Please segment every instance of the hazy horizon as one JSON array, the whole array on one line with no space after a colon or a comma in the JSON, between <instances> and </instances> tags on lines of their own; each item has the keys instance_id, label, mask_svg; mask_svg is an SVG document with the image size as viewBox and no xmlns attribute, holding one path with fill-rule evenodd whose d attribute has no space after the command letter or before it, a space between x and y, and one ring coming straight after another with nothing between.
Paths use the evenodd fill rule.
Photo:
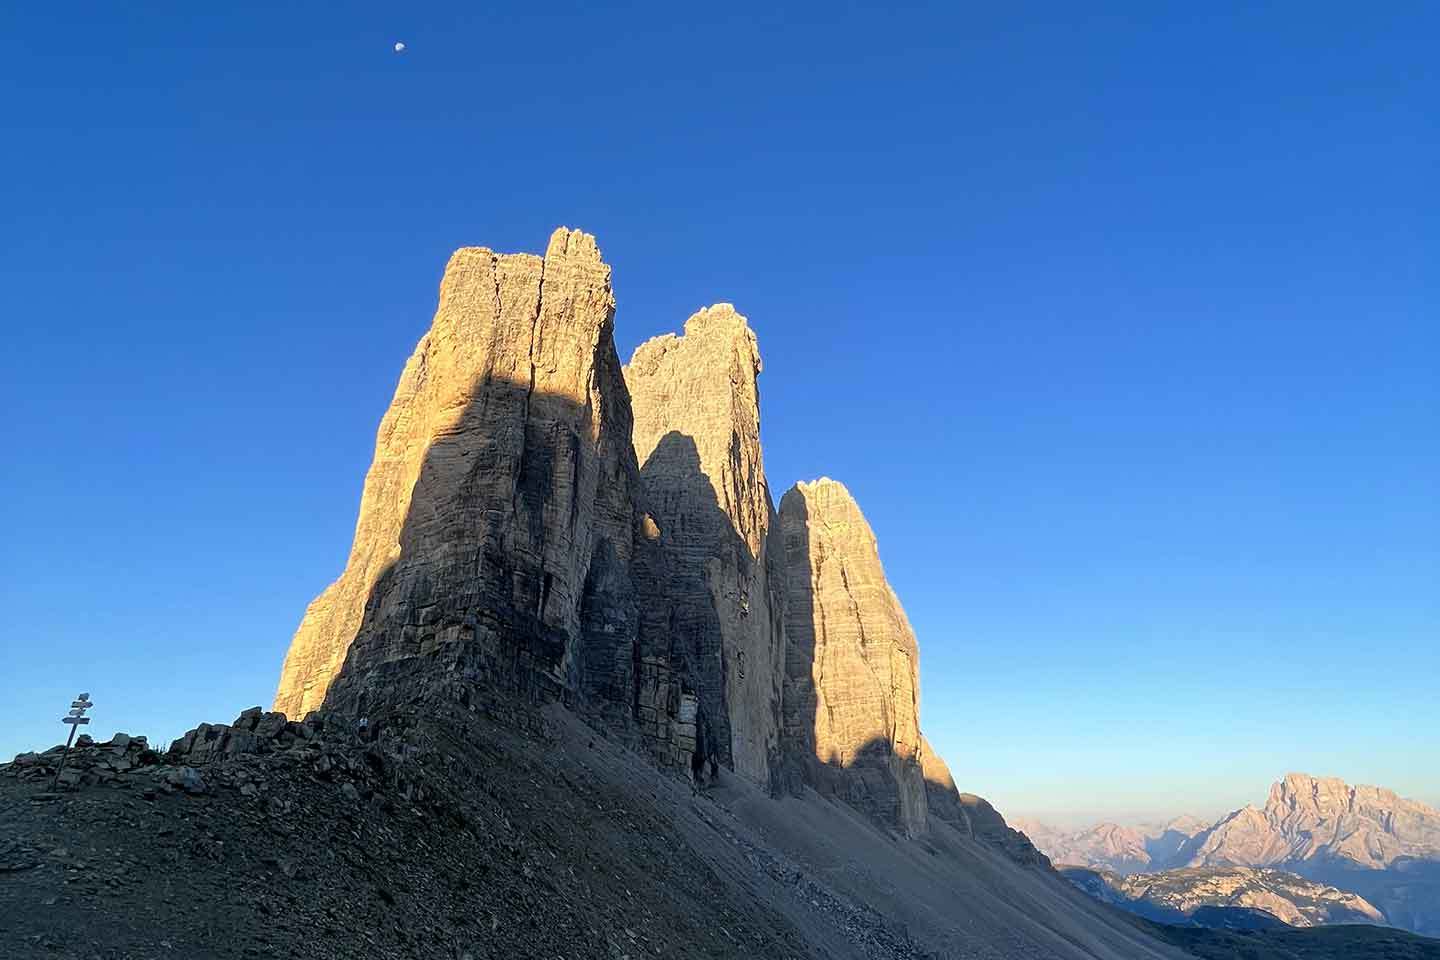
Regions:
<instances>
[{"instance_id":1,"label":"hazy horizon","mask_svg":"<svg viewBox=\"0 0 1440 960\"><path fill-rule=\"evenodd\" d=\"M904 9L882 16L847 7L636 10L618 33L602 7L505 10L444 3L416 12L368 2L346 10L94 9L18 5L0 14L13 45L2 65L13 149L0 156L7 222L0 261L0 395L11 412L0 479L5 561L0 758L64 741L60 718L75 692L92 693L94 729L169 738L273 698L283 655L307 604L342 571L377 426L406 358L429 324L445 259L460 245L538 253L559 224L592 231L614 273L619 356L716 300L733 302L759 336L765 466L775 500L796 480L836 477L856 495L920 643L923 728L963 790L983 794L1003 813L1056 823L1229 813L1293 770L1379 785L1440 808L1440 500L1440 377L1440 203L1433 50L1440 7L1308 8Z\"/></svg>"}]
</instances>

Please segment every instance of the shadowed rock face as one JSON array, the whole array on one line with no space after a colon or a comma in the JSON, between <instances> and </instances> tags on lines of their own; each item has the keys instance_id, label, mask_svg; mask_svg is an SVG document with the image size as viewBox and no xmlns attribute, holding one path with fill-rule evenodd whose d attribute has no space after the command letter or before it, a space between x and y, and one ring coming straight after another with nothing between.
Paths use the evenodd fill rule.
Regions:
<instances>
[{"instance_id":1,"label":"shadowed rock face","mask_svg":"<svg viewBox=\"0 0 1440 960\"><path fill-rule=\"evenodd\" d=\"M918 647L911 627L883 572L874 534L847 489L833 480L797 484L783 496L779 515L785 542L787 570L786 630L789 641L786 672L785 719L787 746L793 751L798 775L824 793L838 796L913 836L925 832L928 809L919 726Z\"/></svg>"},{"instance_id":2,"label":"shadowed rock face","mask_svg":"<svg viewBox=\"0 0 1440 960\"><path fill-rule=\"evenodd\" d=\"M373 463L367 476L352 550L344 573L309 606L287 655L275 701L276 709L297 717L323 704L352 708L381 691L385 677L418 662L513 689L563 691L598 705L628 702L637 623L630 572L638 519L632 502L639 475L630 442L630 409L613 343L610 274L591 236L561 228L552 236L545 256L497 254L485 248L461 248L447 264L434 321L409 360L379 430Z\"/></svg>"},{"instance_id":3,"label":"shadowed rock face","mask_svg":"<svg viewBox=\"0 0 1440 960\"><path fill-rule=\"evenodd\" d=\"M762 367L755 337L744 318L728 304L719 304L695 313L686 323L683 336L659 336L639 346L624 371L634 410L634 442L644 490L669 564L666 582L637 582L643 602L668 602L673 610L672 641L690 658L702 706L715 731L718 760L754 782L774 788L780 770L780 723L784 654L781 548L770 546L775 516L761 457L758 375Z\"/></svg>"}]
</instances>

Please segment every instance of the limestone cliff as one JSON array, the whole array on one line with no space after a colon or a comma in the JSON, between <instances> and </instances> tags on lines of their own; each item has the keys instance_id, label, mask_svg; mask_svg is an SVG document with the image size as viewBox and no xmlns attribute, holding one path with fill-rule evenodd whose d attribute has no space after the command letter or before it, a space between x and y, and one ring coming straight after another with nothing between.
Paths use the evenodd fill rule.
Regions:
<instances>
[{"instance_id":1,"label":"limestone cliff","mask_svg":"<svg viewBox=\"0 0 1440 960\"><path fill-rule=\"evenodd\" d=\"M614 347L611 277L592 236L561 228L542 257L465 247L447 265L434 321L407 364L381 424L346 570L309 607L287 655L274 706L294 718L319 707L372 716L400 702L418 702L445 688L466 703L494 688L535 698L561 698L664 765L694 775L724 766L771 790L808 784L911 836L927 832L930 815L977 839L1012 841L998 814L967 801L919 733L916 639L882 569L873 533L846 488L828 479L795 487L774 510L760 452L759 351L747 321L726 303L698 311L683 332L642 344L622 371Z\"/></svg>"},{"instance_id":2,"label":"limestone cliff","mask_svg":"<svg viewBox=\"0 0 1440 960\"><path fill-rule=\"evenodd\" d=\"M671 639L695 665L693 675L705 713L714 722L718 760L754 782L774 787L780 770L780 720L784 658L782 570L769 536L776 520L761 457L758 377L761 365L756 339L746 320L728 304L719 304L695 313L685 324L683 336L665 335L646 342L635 351L624 371L634 410L634 443L644 488L669 564L666 582L640 584L643 602L668 602L672 608Z\"/></svg>"},{"instance_id":3,"label":"limestone cliff","mask_svg":"<svg viewBox=\"0 0 1440 960\"><path fill-rule=\"evenodd\" d=\"M847 489L833 480L797 484L783 496L779 512L787 563L785 734L799 776L822 792L840 797L911 835L923 834L927 825L927 801L919 726L918 647L901 605L886 581L873 532Z\"/></svg>"},{"instance_id":4,"label":"limestone cliff","mask_svg":"<svg viewBox=\"0 0 1440 960\"><path fill-rule=\"evenodd\" d=\"M1380 870L1405 857L1440 860L1440 812L1417 801L1403 799L1388 789L1364 785L1352 786L1339 779L1291 772L1272 786L1264 809L1248 806L1230 814L1208 830L1196 835L1176 856L1175 866L1243 865L1248 866L1289 866L1309 860L1340 861L1365 869Z\"/></svg>"},{"instance_id":5,"label":"limestone cliff","mask_svg":"<svg viewBox=\"0 0 1440 960\"><path fill-rule=\"evenodd\" d=\"M639 474L630 443L630 409L612 337L613 305L609 270L590 235L562 228L553 234L545 255L499 255L486 248L461 248L445 269L433 324L414 350L379 429L374 459L365 483L353 545L344 573L309 606L286 658L274 707L296 718L328 701L356 709L386 689L388 678L420 664L516 690L562 692L600 707L629 701L637 622L630 571L638 521L633 500Z\"/></svg>"}]
</instances>

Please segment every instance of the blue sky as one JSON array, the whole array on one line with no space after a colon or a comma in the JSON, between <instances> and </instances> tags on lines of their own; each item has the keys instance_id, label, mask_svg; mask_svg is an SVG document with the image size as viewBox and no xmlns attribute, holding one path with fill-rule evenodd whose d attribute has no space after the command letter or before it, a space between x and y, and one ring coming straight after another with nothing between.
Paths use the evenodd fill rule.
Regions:
<instances>
[{"instance_id":1,"label":"blue sky","mask_svg":"<svg viewBox=\"0 0 1440 960\"><path fill-rule=\"evenodd\" d=\"M1010 811L1064 820L1219 812L1263 798L1268 783L1291 768L1373 782L1440 804L1440 412L1440 123L1434 4L1043 4L685 8L678 5L154 4L7 5L0 89L7 147L0 154L0 399L3 403L0 755L56 743L70 695L93 693L95 727L167 738L271 698L283 652L306 604L343 566L376 427L407 354L428 324L444 259L459 245L538 251L556 224L594 231L615 273L621 355L714 300L736 302L762 341L765 456L774 491L823 473L845 481L863 505L922 644L923 724L962 784Z\"/></svg>"}]
</instances>

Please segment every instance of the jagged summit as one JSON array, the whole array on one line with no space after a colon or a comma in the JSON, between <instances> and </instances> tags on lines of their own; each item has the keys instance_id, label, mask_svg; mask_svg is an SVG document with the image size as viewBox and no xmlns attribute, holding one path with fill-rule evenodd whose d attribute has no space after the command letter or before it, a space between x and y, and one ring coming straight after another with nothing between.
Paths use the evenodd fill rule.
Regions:
<instances>
[{"instance_id":1,"label":"jagged summit","mask_svg":"<svg viewBox=\"0 0 1440 960\"><path fill-rule=\"evenodd\" d=\"M1265 807L1245 806L1198 835L1177 854L1177 865L1192 866L1227 864L1269 866L1308 861L1339 861L1374 870L1384 869L1403 857L1440 858L1440 812L1418 801L1408 800L1383 787L1349 784L1338 778L1290 772L1271 786Z\"/></svg>"},{"instance_id":2,"label":"jagged summit","mask_svg":"<svg viewBox=\"0 0 1440 960\"><path fill-rule=\"evenodd\" d=\"M562 229L552 237L546 256L496 254L484 248L458 249L445 269L436 316L408 362L379 430L349 560L340 578L309 606L287 656L275 701L276 709L299 717L343 693L350 707L385 694L389 675L422 662L513 689L529 689L539 682L603 699L615 687L601 650L625 648L613 663L627 664L636 629L628 567L633 548L632 489L639 481L629 442L630 414L612 338L613 294L592 236Z\"/></svg>"},{"instance_id":3,"label":"jagged summit","mask_svg":"<svg viewBox=\"0 0 1440 960\"><path fill-rule=\"evenodd\" d=\"M760 445L759 346L747 318L727 302L691 314L682 332L641 343L623 369L614 350L611 276L593 236L564 226L551 235L544 257L462 247L447 264L435 318L410 359L380 427L346 571L309 606L286 658L274 705L297 718L317 708L363 715L458 682L542 700L559 698L662 766L701 780L725 767L772 792L817 789L910 836L926 833L932 818L1011 849L1017 836L987 804L966 801L919 731L918 644L899 601L886 581L874 533L845 485L826 477L794 486L775 510Z\"/></svg>"},{"instance_id":4,"label":"jagged summit","mask_svg":"<svg viewBox=\"0 0 1440 960\"><path fill-rule=\"evenodd\" d=\"M595 237L578 229L561 226L553 231L547 245L545 259L564 258L599 264L603 262Z\"/></svg>"}]
</instances>

